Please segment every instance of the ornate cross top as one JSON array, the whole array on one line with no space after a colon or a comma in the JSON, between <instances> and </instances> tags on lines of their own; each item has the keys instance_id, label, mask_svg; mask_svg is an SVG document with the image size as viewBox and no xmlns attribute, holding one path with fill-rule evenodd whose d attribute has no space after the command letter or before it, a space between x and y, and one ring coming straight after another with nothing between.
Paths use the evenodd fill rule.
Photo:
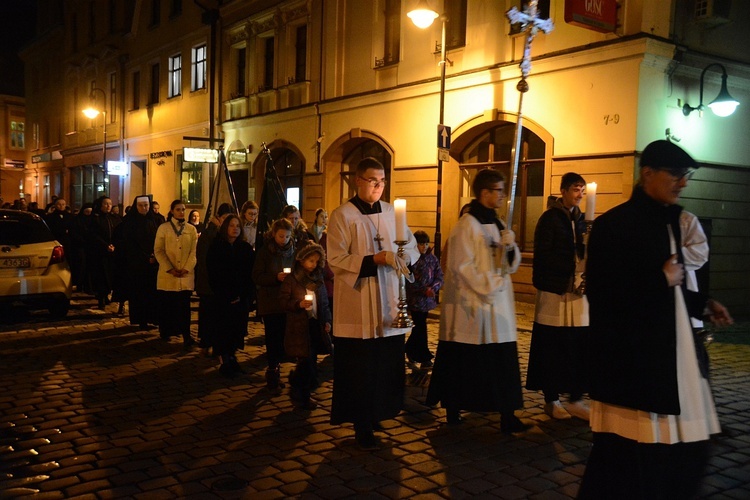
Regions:
<instances>
[{"instance_id":1,"label":"ornate cross top","mask_svg":"<svg viewBox=\"0 0 750 500\"><path fill-rule=\"evenodd\" d=\"M522 27L521 31L527 31L523 57L520 65L522 76L516 87L519 93L518 115L515 132L510 188L510 195L508 201L507 224L510 229L513 223L514 202L516 195L517 179L522 131L522 109L523 95L530 89L526 80L531 68L531 44L539 29L548 34L554 26L551 20L538 18L538 0L529 0L527 7L522 13L514 6L506 14L512 24L521 23ZM507 259L503 259L503 275L507 275Z\"/></svg>"},{"instance_id":2,"label":"ornate cross top","mask_svg":"<svg viewBox=\"0 0 750 500\"><path fill-rule=\"evenodd\" d=\"M542 19L538 17L538 0L530 0L526 9L522 12L515 7L511 8L506 14L512 24L522 23L522 27L521 31L527 31L523 57L520 66L522 73L522 79L526 80L531 68L531 44L538 31L541 30L546 34L552 31L554 27L553 22L549 19Z\"/></svg>"}]
</instances>

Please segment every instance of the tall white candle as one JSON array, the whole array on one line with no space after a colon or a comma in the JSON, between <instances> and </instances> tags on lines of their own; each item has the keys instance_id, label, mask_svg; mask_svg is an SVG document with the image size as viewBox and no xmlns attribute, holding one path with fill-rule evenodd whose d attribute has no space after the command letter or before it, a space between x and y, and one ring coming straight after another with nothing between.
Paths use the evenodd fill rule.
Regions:
<instances>
[{"instance_id":1,"label":"tall white candle","mask_svg":"<svg viewBox=\"0 0 750 500\"><path fill-rule=\"evenodd\" d=\"M596 196L597 186L596 182L586 183L586 201L585 220L591 221L594 220L595 208L595 202Z\"/></svg>"},{"instance_id":2,"label":"tall white candle","mask_svg":"<svg viewBox=\"0 0 750 500\"><path fill-rule=\"evenodd\" d=\"M395 199L394 202L395 217L396 227L396 241L406 241L407 228L406 219L406 199Z\"/></svg>"}]
</instances>

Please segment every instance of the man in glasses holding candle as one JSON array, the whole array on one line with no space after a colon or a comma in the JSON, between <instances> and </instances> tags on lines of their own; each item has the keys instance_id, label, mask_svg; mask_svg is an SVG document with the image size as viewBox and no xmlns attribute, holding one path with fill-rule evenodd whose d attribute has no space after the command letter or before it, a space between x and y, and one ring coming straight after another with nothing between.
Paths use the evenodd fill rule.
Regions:
<instances>
[{"instance_id":1,"label":"man in glasses holding candle","mask_svg":"<svg viewBox=\"0 0 750 500\"><path fill-rule=\"evenodd\" d=\"M584 195L586 183L582 176L572 171L562 175L560 189L561 195L538 220L534 235L533 284L537 290L535 312L526 383L526 389L544 391L544 412L554 419L569 419L572 415L587 421L590 411L581 397L588 390L586 372L587 364L586 353L589 318L587 297L578 292L584 267L584 239L585 227L584 216L579 207ZM570 394L567 409L560 403L559 394L564 392Z\"/></svg>"},{"instance_id":2,"label":"man in glasses holding candle","mask_svg":"<svg viewBox=\"0 0 750 500\"><path fill-rule=\"evenodd\" d=\"M587 294L590 306L590 386L593 444L579 494L580 499L619 498L696 498L709 454L710 436L721 431L705 369L701 370L697 355L702 347L695 343L689 317L706 317L718 325L732 324L732 319L723 305L685 287L685 273L679 219L682 209L677 203L690 175L698 165L684 150L667 140L651 142L643 151L640 161L640 178L629 200L597 218L589 238L586 270Z\"/></svg>"},{"instance_id":3,"label":"man in glasses holding candle","mask_svg":"<svg viewBox=\"0 0 750 500\"><path fill-rule=\"evenodd\" d=\"M379 447L373 432L381 427L379 422L396 416L402 409L405 383L404 340L409 328L396 328L391 325L398 315L399 273L410 274L406 264L417 261L419 255L415 240L405 221L405 204L396 212L391 204L380 200L386 183L384 166L375 158L365 158L357 165L354 177L356 195L331 213L327 233L327 249L330 266L334 273L333 331L335 335L334 377L331 416L332 424L354 423L356 443L363 449L370 450ZM398 247L395 241L403 241L406 261L396 255Z\"/></svg>"}]
</instances>

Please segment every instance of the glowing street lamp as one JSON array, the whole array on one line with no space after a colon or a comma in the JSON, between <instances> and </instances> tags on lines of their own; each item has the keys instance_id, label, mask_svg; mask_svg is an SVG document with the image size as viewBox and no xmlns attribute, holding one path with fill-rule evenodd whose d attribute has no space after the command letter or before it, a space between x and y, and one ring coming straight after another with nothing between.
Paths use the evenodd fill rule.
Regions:
<instances>
[{"instance_id":1,"label":"glowing street lamp","mask_svg":"<svg viewBox=\"0 0 750 500\"><path fill-rule=\"evenodd\" d=\"M433 21L439 17L442 23L440 68L441 68L439 108L439 126L444 125L444 102L445 96L446 60L446 25L448 21L448 17L444 14L440 15L429 7L426 0L420 0L415 9L406 14L418 28L425 29L432 25ZM437 165L437 183L436 206L436 226L434 242L434 253L439 259L441 246L441 216L442 194L442 180L443 162L438 156Z\"/></svg>"},{"instance_id":2,"label":"glowing street lamp","mask_svg":"<svg viewBox=\"0 0 750 500\"><path fill-rule=\"evenodd\" d=\"M107 100L106 93L101 88L92 88L90 96L92 103L95 103L96 99L95 92L102 92L103 104L102 112L92 106L82 110L83 114L88 118L93 120L101 113L103 117L103 143L102 147L103 155L102 167L106 174L106 154L107 132L107 116L106 118Z\"/></svg>"}]
</instances>

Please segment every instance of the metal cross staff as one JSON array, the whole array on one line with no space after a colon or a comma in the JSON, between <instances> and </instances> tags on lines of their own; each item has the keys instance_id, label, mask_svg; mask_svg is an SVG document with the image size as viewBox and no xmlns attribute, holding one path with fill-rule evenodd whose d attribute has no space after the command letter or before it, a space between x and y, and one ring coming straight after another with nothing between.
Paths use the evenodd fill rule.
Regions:
<instances>
[{"instance_id":1,"label":"metal cross staff","mask_svg":"<svg viewBox=\"0 0 750 500\"><path fill-rule=\"evenodd\" d=\"M548 34L554 27L552 20L539 18L537 8L538 0L530 0L525 10L521 12L515 7L511 8L506 14L512 24L522 23L522 32L527 30L523 57L520 65L522 77L516 87L519 92L518 116L514 139L515 147L513 151L512 173L508 215L508 228L512 224L518 174L522 128L522 105L524 93L530 89L526 80L531 68L531 44L539 29Z\"/></svg>"}]
</instances>

